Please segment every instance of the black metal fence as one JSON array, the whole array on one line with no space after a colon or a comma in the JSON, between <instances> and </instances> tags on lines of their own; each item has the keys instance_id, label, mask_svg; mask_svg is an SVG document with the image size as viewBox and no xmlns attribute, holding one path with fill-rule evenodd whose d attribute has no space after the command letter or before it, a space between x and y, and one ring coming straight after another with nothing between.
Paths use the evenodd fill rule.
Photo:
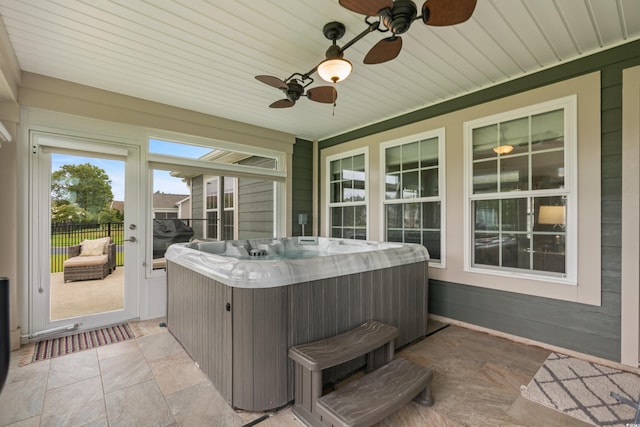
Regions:
<instances>
[{"instance_id":1,"label":"black metal fence","mask_svg":"<svg viewBox=\"0 0 640 427\"><path fill-rule=\"evenodd\" d=\"M63 263L68 257L68 247L80 244L84 240L95 239L105 237L111 237L112 241L116 244L116 264L122 267L124 259L123 254L124 224L121 222L111 222L107 223L51 223L51 255L50 260L51 272L59 272L63 271Z\"/></svg>"},{"instance_id":2,"label":"black metal fence","mask_svg":"<svg viewBox=\"0 0 640 427\"><path fill-rule=\"evenodd\" d=\"M116 244L116 265L120 266L124 265L124 253L123 249L124 235L124 222L111 222L107 223L51 223L51 251L50 264L51 272L63 272L63 263L68 257L68 247L80 244L84 240L95 239L105 237L111 237L112 241ZM202 238L208 222L207 219L203 219L181 218L180 220L188 226L193 228L195 233L193 238Z\"/></svg>"}]
</instances>

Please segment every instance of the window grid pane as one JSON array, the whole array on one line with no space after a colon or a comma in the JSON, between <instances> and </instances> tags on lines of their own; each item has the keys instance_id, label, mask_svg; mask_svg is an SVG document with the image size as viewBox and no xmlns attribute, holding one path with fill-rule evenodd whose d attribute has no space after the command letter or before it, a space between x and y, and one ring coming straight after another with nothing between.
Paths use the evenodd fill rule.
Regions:
<instances>
[{"instance_id":1,"label":"window grid pane","mask_svg":"<svg viewBox=\"0 0 640 427\"><path fill-rule=\"evenodd\" d=\"M386 240L392 242L418 243L424 245L428 249L431 260L436 261L441 260L441 232L440 228L441 204L439 200L439 136L386 148L384 152L385 170L385 220ZM398 200L407 200L404 204Z\"/></svg>"},{"instance_id":2,"label":"window grid pane","mask_svg":"<svg viewBox=\"0 0 640 427\"><path fill-rule=\"evenodd\" d=\"M356 239L366 239L366 185L365 154L360 154L331 161L329 165L330 173L329 179L330 199L330 233L332 237Z\"/></svg>"},{"instance_id":3,"label":"window grid pane","mask_svg":"<svg viewBox=\"0 0 640 427\"><path fill-rule=\"evenodd\" d=\"M565 166L564 108L563 108L472 129L472 191L471 202L473 250L472 255L472 265L519 270L537 273L562 275L566 274L566 213L568 192L565 188ZM548 194L555 189L557 194Z\"/></svg>"},{"instance_id":4,"label":"window grid pane","mask_svg":"<svg viewBox=\"0 0 640 427\"><path fill-rule=\"evenodd\" d=\"M484 200L473 201L474 227L474 246L473 261L474 265L501 267L523 270L566 274L566 231L565 227L566 209L566 199L562 196L552 196L550 197L532 197L512 199Z\"/></svg>"}]
</instances>

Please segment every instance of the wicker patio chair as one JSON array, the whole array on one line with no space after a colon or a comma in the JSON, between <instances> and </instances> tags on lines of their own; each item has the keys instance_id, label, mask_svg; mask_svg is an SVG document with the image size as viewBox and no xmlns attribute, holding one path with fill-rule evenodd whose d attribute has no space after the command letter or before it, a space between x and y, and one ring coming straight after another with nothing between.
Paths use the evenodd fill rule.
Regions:
<instances>
[{"instance_id":1,"label":"wicker patio chair","mask_svg":"<svg viewBox=\"0 0 640 427\"><path fill-rule=\"evenodd\" d=\"M97 279L103 279L114 271L116 267L116 247L109 237L108 242L104 247L102 254L88 255L82 254L82 244L68 247L69 258L63 262L64 278L64 282L73 281Z\"/></svg>"}]
</instances>

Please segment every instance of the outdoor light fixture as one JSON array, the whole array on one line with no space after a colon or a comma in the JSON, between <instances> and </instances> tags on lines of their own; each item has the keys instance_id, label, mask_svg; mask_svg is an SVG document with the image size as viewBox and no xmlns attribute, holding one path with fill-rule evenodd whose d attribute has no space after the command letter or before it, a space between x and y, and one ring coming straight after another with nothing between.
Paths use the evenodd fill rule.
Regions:
<instances>
[{"instance_id":1,"label":"outdoor light fixture","mask_svg":"<svg viewBox=\"0 0 640 427\"><path fill-rule=\"evenodd\" d=\"M498 154L503 155L508 154L512 152L514 147L510 145L501 145L493 148L493 151Z\"/></svg>"},{"instance_id":2,"label":"outdoor light fixture","mask_svg":"<svg viewBox=\"0 0 640 427\"><path fill-rule=\"evenodd\" d=\"M318 65L317 72L324 81L336 83L342 81L348 77L352 70L352 64L348 60L338 57L340 58L331 58L327 59Z\"/></svg>"},{"instance_id":3,"label":"outdoor light fixture","mask_svg":"<svg viewBox=\"0 0 640 427\"><path fill-rule=\"evenodd\" d=\"M344 25L338 22L330 22L324 26L323 31L326 38L332 40L332 45L326 50L326 59L317 66L317 72L324 81L336 83L342 81L348 77L352 70L352 64L347 60L343 58L343 49L336 44L336 40L340 39L344 35L345 31Z\"/></svg>"}]
</instances>

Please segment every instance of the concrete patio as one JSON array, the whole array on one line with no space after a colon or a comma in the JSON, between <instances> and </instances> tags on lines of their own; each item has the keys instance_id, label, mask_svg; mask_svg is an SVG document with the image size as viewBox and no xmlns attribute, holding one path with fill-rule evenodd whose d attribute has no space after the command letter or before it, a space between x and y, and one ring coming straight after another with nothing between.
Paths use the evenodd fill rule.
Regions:
<instances>
[{"instance_id":1,"label":"concrete patio","mask_svg":"<svg viewBox=\"0 0 640 427\"><path fill-rule=\"evenodd\" d=\"M51 320L56 320L123 309L123 302L124 266L119 266L113 273L108 275L105 279L99 280L75 281L65 283L63 279L63 272L51 273Z\"/></svg>"}]
</instances>

